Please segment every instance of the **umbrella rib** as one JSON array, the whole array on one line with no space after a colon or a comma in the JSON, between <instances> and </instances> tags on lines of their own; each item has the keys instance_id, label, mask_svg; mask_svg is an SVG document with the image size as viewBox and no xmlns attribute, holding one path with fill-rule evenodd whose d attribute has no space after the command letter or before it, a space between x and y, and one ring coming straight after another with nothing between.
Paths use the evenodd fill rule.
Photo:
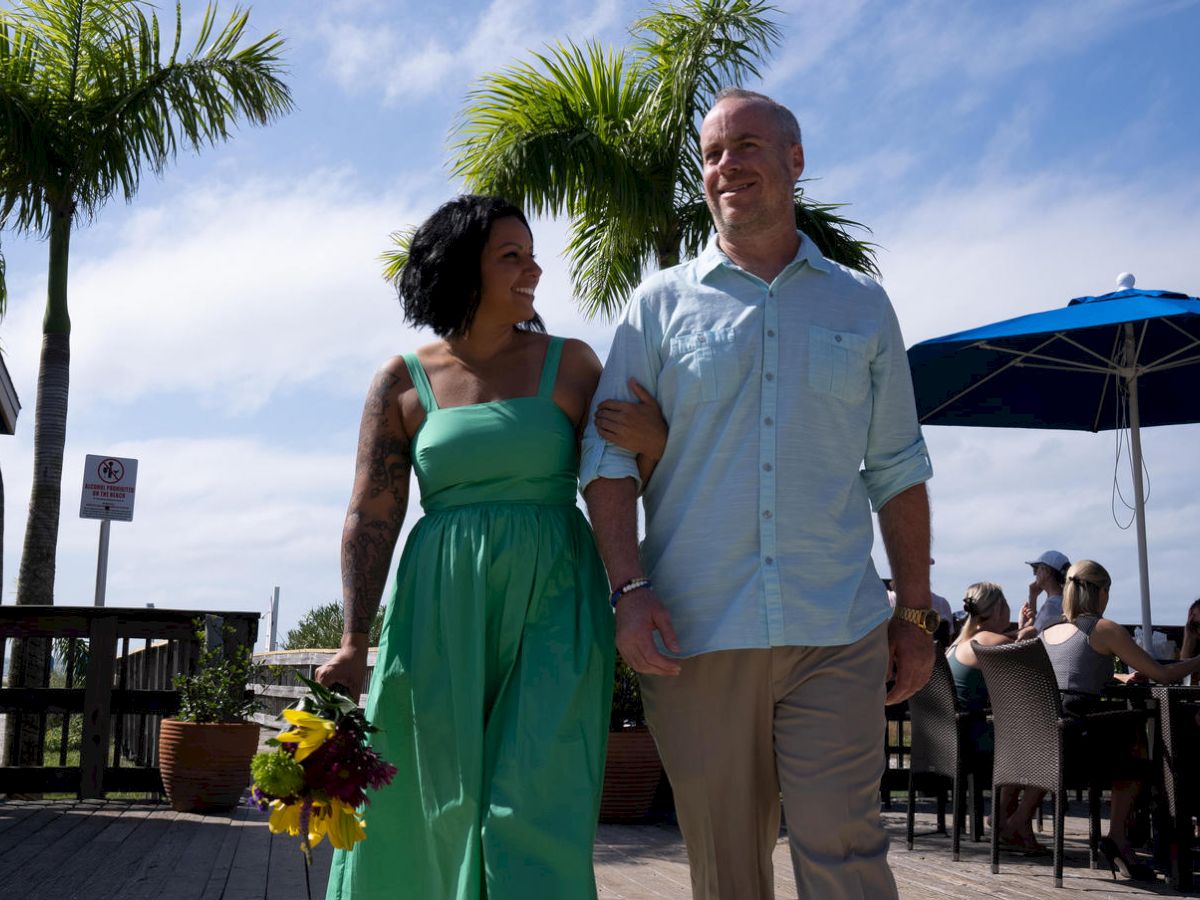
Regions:
<instances>
[{"instance_id":1,"label":"umbrella rib","mask_svg":"<svg viewBox=\"0 0 1200 900\"><path fill-rule=\"evenodd\" d=\"M1009 368L1019 364L1025 355L1020 355L978 381L974 382L963 390L948 399L921 418L922 422L926 421L961 398L1005 371ZM1030 353L1035 353L1054 341L1054 336L1033 349ZM997 349L990 346L984 341L972 346L987 349Z\"/></svg>"},{"instance_id":2,"label":"umbrella rib","mask_svg":"<svg viewBox=\"0 0 1200 900\"><path fill-rule=\"evenodd\" d=\"M1200 355L1172 361L1164 364L1155 363L1152 367L1148 366L1142 370L1143 373L1152 371L1155 372L1168 370L1193 365L1200 363Z\"/></svg>"},{"instance_id":3,"label":"umbrella rib","mask_svg":"<svg viewBox=\"0 0 1200 900\"><path fill-rule=\"evenodd\" d=\"M983 342L978 347L999 353L1007 354L1016 357L1010 365L1034 368L1054 368L1066 371L1079 371L1099 373L1107 373L1114 370L1111 362L1084 347L1080 348L1108 364L1104 367L1050 356L1041 355L1037 351L1048 344L1053 342L1054 338L1031 351L1019 351ZM1041 361L1047 365L1038 365L1036 361ZM1057 339L1062 335L1055 335ZM1036 362L1027 362L1032 359Z\"/></svg>"},{"instance_id":4,"label":"umbrella rib","mask_svg":"<svg viewBox=\"0 0 1200 900\"><path fill-rule=\"evenodd\" d=\"M1143 371L1154 371L1194 363L1199 357L1192 357L1180 362L1168 364L1168 361L1179 355L1200 347L1200 338L1197 338L1185 329L1180 328L1173 323L1166 322L1172 327L1189 339L1190 343L1184 345L1152 362L1148 363L1143 367Z\"/></svg>"},{"instance_id":5,"label":"umbrella rib","mask_svg":"<svg viewBox=\"0 0 1200 900\"><path fill-rule=\"evenodd\" d=\"M1064 334L1060 332L1056 336L1077 349L1093 357L1101 362L1106 368L1101 371L1109 371L1113 369L1114 365L1112 358L1103 356Z\"/></svg>"}]
</instances>

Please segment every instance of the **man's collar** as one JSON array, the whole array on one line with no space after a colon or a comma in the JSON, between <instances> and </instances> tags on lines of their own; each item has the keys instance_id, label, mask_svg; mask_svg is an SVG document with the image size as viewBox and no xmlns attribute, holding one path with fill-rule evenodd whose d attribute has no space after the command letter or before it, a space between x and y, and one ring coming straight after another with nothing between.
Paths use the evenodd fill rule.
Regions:
<instances>
[{"instance_id":1,"label":"man's collar","mask_svg":"<svg viewBox=\"0 0 1200 900\"><path fill-rule=\"evenodd\" d=\"M831 270L831 264L820 252L815 243L802 232L797 230L800 242L796 255L782 272L786 272L802 264L806 263L815 270L828 274ZM703 282L715 271L722 266L736 267L735 263L721 250L718 241L718 236L714 234L696 261L699 280Z\"/></svg>"}]
</instances>

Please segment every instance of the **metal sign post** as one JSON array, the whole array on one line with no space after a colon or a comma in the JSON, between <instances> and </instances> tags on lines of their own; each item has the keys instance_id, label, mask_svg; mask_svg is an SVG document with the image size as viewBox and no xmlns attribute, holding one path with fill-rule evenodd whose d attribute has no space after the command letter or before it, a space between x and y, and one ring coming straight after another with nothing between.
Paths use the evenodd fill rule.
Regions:
<instances>
[{"instance_id":1,"label":"metal sign post","mask_svg":"<svg viewBox=\"0 0 1200 900\"><path fill-rule=\"evenodd\" d=\"M279 607L280 587L275 585L269 607L268 650L272 652L277 650L277 630Z\"/></svg>"},{"instance_id":2,"label":"metal sign post","mask_svg":"<svg viewBox=\"0 0 1200 900\"><path fill-rule=\"evenodd\" d=\"M100 608L105 604L110 528L111 520L132 521L138 463L136 459L102 456L89 454L86 458L81 501L80 518L101 519L98 553L95 598L95 605Z\"/></svg>"}]
</instances>

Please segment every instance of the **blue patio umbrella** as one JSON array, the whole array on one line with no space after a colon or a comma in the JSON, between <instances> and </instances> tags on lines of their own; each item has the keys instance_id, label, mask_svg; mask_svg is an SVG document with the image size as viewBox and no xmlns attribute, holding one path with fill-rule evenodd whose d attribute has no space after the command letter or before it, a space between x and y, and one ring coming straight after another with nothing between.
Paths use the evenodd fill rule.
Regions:
<instances>
[{"instance_id":1,"label":"blue patio umbrella","mask_svg":"<svg viewBox=\"0 0 1200 900\"><path fill-rule=\"evenodd\" d=\"M1151 626L1140 427L1200 422L1200 299L1177 292L1133 289L1134 277L1123 274L1117 282L1121 289L1105 295L1074 298L1066 307L1024 316L921 342L908 349L920 422L926 424L1099 431L1127 427L1130 433L1144 646L1150 650Z\"/></svg>"}]
</instances>

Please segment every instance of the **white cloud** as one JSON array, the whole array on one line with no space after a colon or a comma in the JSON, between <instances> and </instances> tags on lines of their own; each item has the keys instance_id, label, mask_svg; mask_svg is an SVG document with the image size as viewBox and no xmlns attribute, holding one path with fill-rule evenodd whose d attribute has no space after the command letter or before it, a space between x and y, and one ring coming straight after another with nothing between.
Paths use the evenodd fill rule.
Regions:
<instances>
[{"instance_id":1,"label":"white cloud","mask_svg":"<svg viewBox=\"0 0 1200 900\"><path fill-rule=\"evenodd\" d=\"M368 88L381 91L386 102L397 104L429 96L450 88L460 95L478 74L530 59L530 52L566 38L582 44L612 27L620 8L616 0L590 4L569 4L558 10L566 18L547 22L546 9L531 0L492 0L474 18L462 19L435 17L417 26L410 16L384 16L367 23L361 15L353 24L344 16L325 16L318 25L318 33L327 43L326 65L342 89L355 92Z\"/></svg>"},{"instance_id":2,"label":"white cloud","mask_svg":"<svg viewBox=\"0 0 1200 900\"><path fill-rule=\"evenodd\" d=\"M98 404L129 404L146 395L184 390L203 397L208 405L245 413L260 409L278 390L319 383L325 390L346 380L363 384L363 365L376 364L409 339L393 291L382 281L377 256L387 245L388 233L419 215L420 197L391 190L373 195L346 173L318 172L299 180L211 183L181 191L168 207L138 207L124 217L116 246L102 259L80 251L88 236L84 231L77 241L70 288L73 327L72 370L75 399ZM32 399L41 308L36 291L16 304L8 324L10 366L22 395Z\"/></svg>"}]
</instances>

